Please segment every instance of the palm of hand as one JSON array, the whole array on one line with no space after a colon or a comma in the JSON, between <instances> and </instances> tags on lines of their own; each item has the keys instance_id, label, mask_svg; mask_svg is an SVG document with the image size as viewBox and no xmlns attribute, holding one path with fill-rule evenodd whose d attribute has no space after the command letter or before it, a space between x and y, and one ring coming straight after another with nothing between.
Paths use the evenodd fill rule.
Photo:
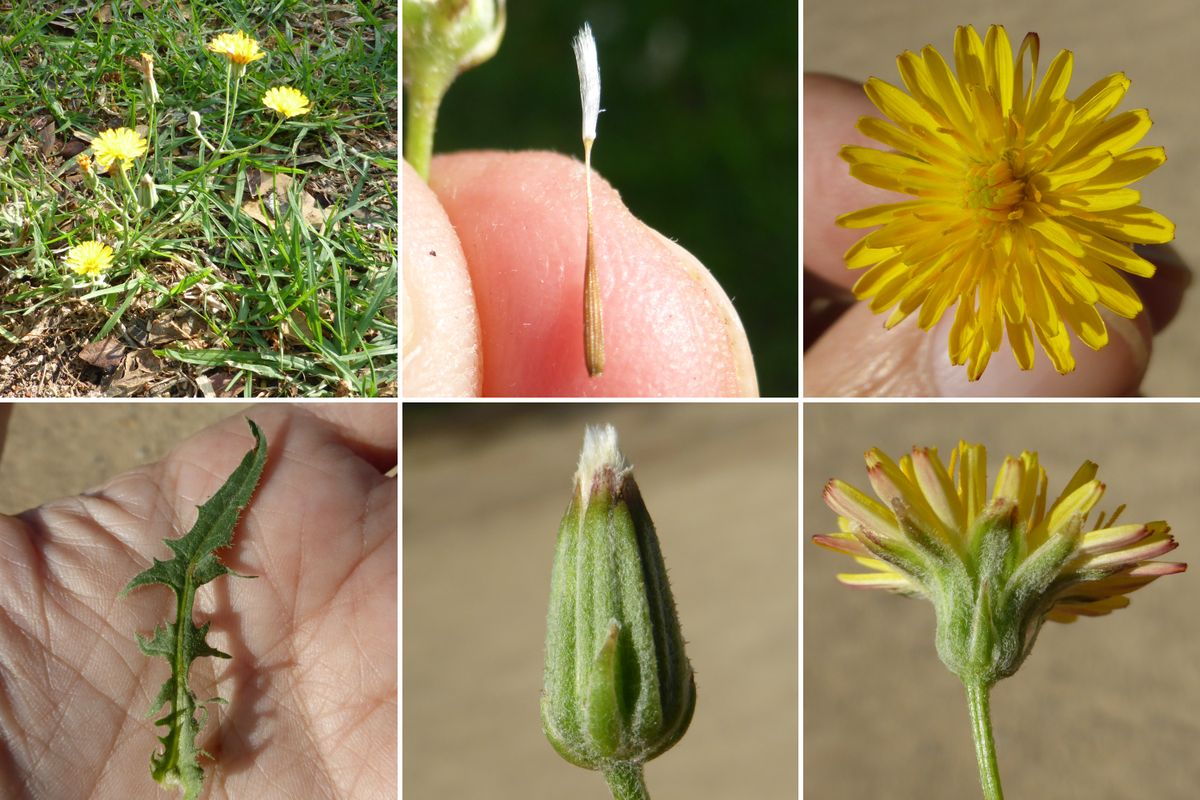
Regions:
<instances>
[{"instance_id":1,"label":"palm of hand","mask_svg":"<svg viewBox=\"0 0 1200 800\"><path fill-rule=\"evenodd\" d=\"M200 589L194 617L198 625L211 618L210 644L232 655L232 660L201 658L192 664L190 684L200 702L219 694L229 705L210 704L198 742L216 761L203 760L207 798L247 797L370 798L395 796L396 646L396 486L323 424L303 411L275 409L253 413L271 443L266 472L222 559L232 570L258 578L222 577ZM143 587L121 600L118 592L155 557L170 556L160 539L182 535L195 520L195 508L213 494L253 443L242 419L232 419L188 441L161 462L120 476L94 493L51 503L16 518L0 517L0 796L19 798L164 798L149 776L149 758L162 731L145 714L170 670L164 659L143 656L132 635L174 618L174 595L164 586Z\"/></svg>"}]
</instances>

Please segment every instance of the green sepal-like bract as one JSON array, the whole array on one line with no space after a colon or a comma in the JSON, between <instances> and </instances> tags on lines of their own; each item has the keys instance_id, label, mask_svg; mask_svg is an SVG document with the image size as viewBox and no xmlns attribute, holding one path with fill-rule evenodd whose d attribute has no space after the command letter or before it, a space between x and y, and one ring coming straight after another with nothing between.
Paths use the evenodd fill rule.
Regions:
<instances>
[{"instance_id":1,"label":"green sepal-like bract","mask_svg":"<svg viewBox=\"0 0 1200 800\"><path fill-rule=\"evenodd\" d=\"M931 594L937 614L937 650L944 664L964 681L988 686L1015 673L1027 656L1044 621L1044 610L1035 601L1042 597L1076 547L1081 527L1077 519L1046 540L1033 554L1024 554L1025 534L1020 530L1014 503L997 498L981 514L970 533L965 569L943 570L930 582L938 588Z\"/></svg>"},{"instance_id":2,"label":"green sepal-like bract","mask_svg":"<svg viewBox=\"0 0 1200 800\"><path fill-rule=\"evenodd\" d=\"M588 429L572 499L560 526L553 569L541 711L545 734L558 753L575 765L603 771L617 794L616 784L640 784L641 765L674 745L687 730L696 704L695 686L655 530L630 471L617 452L615 430Z\"/></svg>"},{"instance_id":3,"label":"green sepal-like bract","mask_svg":"<svg viewBox=\"0 0 1200 800\"><path fill-rule=\"evenodd\" d=\"M197 627L192 618L196 589L220 576L233 573L219 561L215 551L230 545L239 514L249 501L259 480L266 460L267 442L255 422L247 420L257 443L216 493L198 509L197 520L189 532L181 538L163 540L175 555L170 561L154 560L152 566L135 576L122 591L122 597L139 586L161 584L172 588L176 598L176 619L168 625L157 626L152 638L137 634L138 646L145 655L164 657L171 666L171 672L152 704L149 716L157 715L165 706L169 710L154 723L167 729L159 739L163 749L151 755L151 776L163 786L182 788L185 800L199 797L203 783L203 771L199 763L200 750L196 742L203 720L197 718L198 703L188 684L188 674L192 661L203 656L231 658L207 642L209 622Z\"/></svg>"}]
</instances>

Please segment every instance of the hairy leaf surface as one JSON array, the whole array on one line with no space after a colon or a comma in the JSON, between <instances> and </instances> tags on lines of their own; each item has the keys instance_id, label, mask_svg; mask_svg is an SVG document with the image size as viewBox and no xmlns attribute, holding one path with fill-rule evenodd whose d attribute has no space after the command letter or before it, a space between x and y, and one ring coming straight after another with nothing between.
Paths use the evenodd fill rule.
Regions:
<instances>
[{"instance_id":1,"label":"hairy leaf surface","mask_svg":"<svg viewBox=\"0 0 1200 800\"><path fill-rule=\"evenodd\" d=\"M182 788L185 800L198 798L203 784L203 771L199 763L200 750L195 743L203 721L197 718L197 701L187 682L190 665L196 658L206 656L230 658L227 654L211 646L206 640L210 623L195 626L192 616L196 590L219 576L232 573L219 560L215 551L230 545L239 514L249 501L260 478L267 456L267 443L260 429L253 421L247 420L257 443L216 493L198 509L197 519L191 530L181 538L163 540L175 555L170 561L154 560L152 566L135 576L123 590L122 596L142 585L160 584L170 587L176 596L176 618L171 624L157 626L152 638L137 634L138 645L145 655L164 657L171 666L171 674L161 688L149 712L152 717L167 707L167 713L155 722L167 728L160 740L164 749L151 755L151 776L163 786Z\"/></svg>"}]
</instances>

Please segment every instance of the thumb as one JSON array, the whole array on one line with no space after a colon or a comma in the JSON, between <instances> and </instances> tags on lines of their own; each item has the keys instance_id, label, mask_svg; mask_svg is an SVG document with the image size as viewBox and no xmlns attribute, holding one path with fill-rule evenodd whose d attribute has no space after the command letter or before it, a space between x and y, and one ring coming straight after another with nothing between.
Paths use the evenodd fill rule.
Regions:
<instances>
[{"instance_id":1,"label":"thumb","mask_svg":"<svg viewBox=\"0 0 1200 800\"><path fill-rule=\"evenodd\" d=\"M434 193L405 161L403 165L403 310L404 394L409 397L452 396L474 396L479 394L482 376L480 360L479 327L474 298L464 255L455 231Z\"/></svg>"}]
</instances>

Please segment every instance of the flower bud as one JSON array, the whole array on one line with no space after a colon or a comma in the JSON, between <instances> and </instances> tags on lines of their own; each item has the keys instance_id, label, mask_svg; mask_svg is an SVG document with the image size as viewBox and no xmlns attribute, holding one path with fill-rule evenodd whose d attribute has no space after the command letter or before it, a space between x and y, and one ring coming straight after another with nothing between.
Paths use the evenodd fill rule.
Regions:
<instances>
[{"instance_id":1,"label":"flower bud","mask_svg":"<svg viewBox=\"0 0 1200 800\"><path fill-rule=\"evenodd\" d=\"M406 139L406 159L423 179L428 180L429 166L433 148L433 134L441 100L458 74L487 60L495 54L502 40L506 24L506 0L404 0L402 7L403 33L403 75L407 108Z\"/></svg>"},{"instance_id":2,"label":"flower bud","mask_svg":"<svg viewBox=\"0 0 1200 800\"><path fill-rule=\"evenodd\" d=\"M552 574L541 712L545 734L559 754L575 765L603 771L610 783L640 781L641 764L667 750L681 738L690 723L695 704L695 686L655 530L630 469L618 450L614 427L587 428L571 501L560 525Z\"/></svg>"},{"instance_id":3,"label":"flower bud","mask_svg":"<svg viewBox=\"0 0 1200 800\"><path fill-rule=\"evenodd\" d=\"M95 191L98 182L98 178L93 165L93 161L89 155L85 153L81 153L77 157L76 161L83 179L84 185L90 190Z\"/></svg>"},{"instance_id":4,"label":"flower bud","mask_svg":"<svg viewBox=\"0 0 1200 800\"><path fill-rule=\"evenodd\" d=\"M438 63L440 69L447 69L452 76L490 59L498 49L506 27L506 0L467 0L463 2L449 3L426 0L403 0L403 33L405 77L406 83L425 68L425 63Z\"/></svg>"},{"instance_id":5,"label":"flower bud","mask_svg":"<svg viewBox=\"0 0 1200 800\"><path fill-rule=\"evenodd\" d=\"M157 86L154 71L154 58L151 53L142 52L138 64L138 68L142 76L144 90L148 104L156 104L160 102L160 97Z\"/></svg>"},{"instance_id":6,"label":"flower bud","mask_svg":"<svg viewBox=\"0 0 1200 800\"><path fill-rule=\"evenodd\" d=\"M158 198L156 189L156 185L151 175L147 173L143 175L137 186L136 193L138 204L144 210L148 210L152 208L157 204Z\"/></svg>"},{"instance_id":7,"label":"flower bud","mask_svg":"<svg viewBox=\"0 0 1200 800\"><path fill-rule=\"evenodd\" d=\"M199 134L200 128L201 128L202 118L199 112L192 110L188 115L186 129L193 134Z\"/></svg>"}]
</instances>

